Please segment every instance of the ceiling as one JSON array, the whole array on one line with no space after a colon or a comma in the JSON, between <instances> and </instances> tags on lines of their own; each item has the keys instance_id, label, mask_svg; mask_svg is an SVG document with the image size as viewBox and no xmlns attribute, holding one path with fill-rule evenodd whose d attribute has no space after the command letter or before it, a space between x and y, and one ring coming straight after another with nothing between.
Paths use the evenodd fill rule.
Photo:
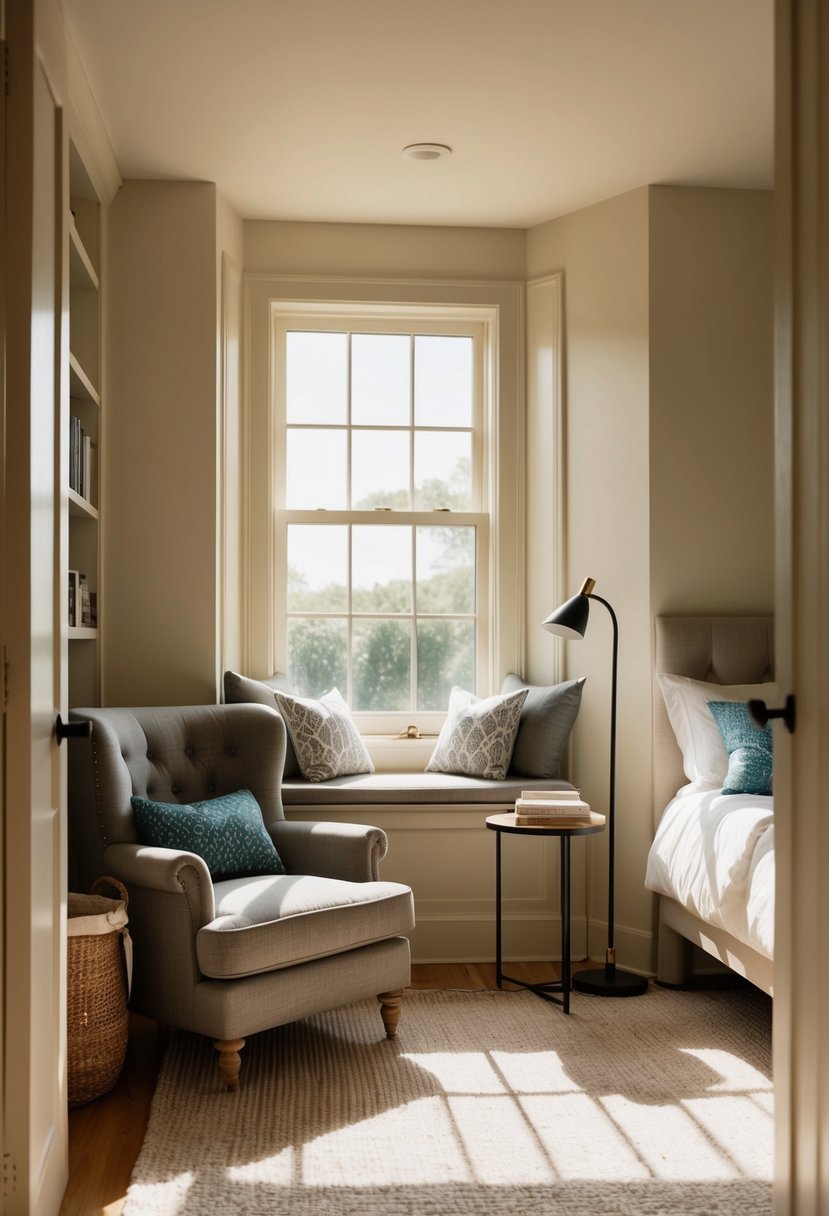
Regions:
<instances>
[{"instance_id":1,"label":"ceiling","mask_svg":"<svg viewBox=\"0 0 829 1216\"><path fill-rule=\"evenodd\" d=\"M64 0L69 24L124 177L212 180L242 218L525 228L642 185L654 183L728 187L771 187L773 152L773 0L70 0L68 0ZM443 161L412 161L402 155L403 146L422 141L449 144L454 154Z\"/></svg>"}]
</instances>

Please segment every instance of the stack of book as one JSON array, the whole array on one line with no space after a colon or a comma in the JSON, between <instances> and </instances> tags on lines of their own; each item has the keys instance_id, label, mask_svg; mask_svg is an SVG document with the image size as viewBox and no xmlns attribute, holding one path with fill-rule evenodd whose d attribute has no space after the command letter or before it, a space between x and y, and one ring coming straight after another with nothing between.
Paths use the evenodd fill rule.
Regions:
<instances>
[{"instance_id":1,"label":"stack of book","mask_svg":"<svg viewBox=\"0 0 829 1216\"><path fill-rule=\"evenodd\" d=\"M516 824L555 827L579 826L592 823L590 806L582 800L578 790L524 790L515 803Z\"/></svg>"}]
</instances>

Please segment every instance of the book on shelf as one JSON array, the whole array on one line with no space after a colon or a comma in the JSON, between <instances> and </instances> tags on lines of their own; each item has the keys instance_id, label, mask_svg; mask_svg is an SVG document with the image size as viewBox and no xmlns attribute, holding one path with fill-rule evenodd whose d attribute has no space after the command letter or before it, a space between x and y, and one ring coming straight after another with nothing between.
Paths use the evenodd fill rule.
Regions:
<instances>
[{"instance_id":1,"label":"book on shelf","mask_svg":"<svg viewBox=\"0 0 829 1216\"><path fill-rule=\"evenodd\" d=\"M69 467L69 487L91 505L97 496L96 487L97 470L96 465L97 447L90 434L83 429L77 416L70 415Z\"/></svg>"},{"instance_id":2,"label":"book on shelf","mask_svg":"<svg viewBox=\"0 0 829 1216\"><path fill-rule=\"evenodd\" d=\"M92 623L91 608L90 589L85 575L81 574L79 584L80 606L80 619L77 623L84 627L91 627Z\"/></svg>"},{"instance_id":3,"label":"book on shelf","mask_svg":"<svg viewBox=\"0 0 829 1216\"><path fill-rule=\"evenodd\" d=\"M73 627L80 624L80 593L79 586L80 576L78 571L69 569L68 574L68 626Z\"/></svg>"},{"instance_id":4,"label":"book on shelf","mask_svg":"<svg viewBox=\"0 0 829 1216\"><path fill-rule=\"evenodd\" d=\"M86 501L91 502L90 475L91 436L88 433L82 430L81 434L82 438L81 452L80 487L80 494Z\"/></svg>"}]
</instances>

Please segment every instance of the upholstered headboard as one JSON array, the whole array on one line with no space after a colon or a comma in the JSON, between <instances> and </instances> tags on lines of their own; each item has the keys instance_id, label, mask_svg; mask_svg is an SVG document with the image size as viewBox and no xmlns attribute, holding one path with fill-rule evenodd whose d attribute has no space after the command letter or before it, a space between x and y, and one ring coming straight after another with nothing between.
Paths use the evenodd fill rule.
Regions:
<instances>
[{"instance_id":1,"label":"upholstered headboard","mask_svg":"<svg viewBox=\"0 0 829 1216\"><path fill-rule=\"evenodd\" d=\"M726 684L763 683L774 679L774 651L773 618L769 616L660 616L655 619L655 656L653 690L653 805L654 823L658 823L664 808L679 788L687 782L682 765L682 757L674 736L655 675L664 672L713 683Z\"/></svg>"}]
</instances>

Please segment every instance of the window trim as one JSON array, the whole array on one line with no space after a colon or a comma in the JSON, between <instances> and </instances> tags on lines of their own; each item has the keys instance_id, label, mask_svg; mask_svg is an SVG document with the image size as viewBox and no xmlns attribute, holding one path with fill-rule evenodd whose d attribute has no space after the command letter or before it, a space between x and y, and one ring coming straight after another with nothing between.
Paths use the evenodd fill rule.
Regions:
<instances>
[{"instance_id":1,"label":"window trim","mask_svg":"<svg viewBox=\"0 0 829 1216\"><path fill-rule=\"evenodd\" d=\"M524 284L517 282L351 279L287 276L249 272L245 277L245 443L243 548L244 552L243 665L248 674L261 678L275 671L273 629L275 553L274 512L263 504L273 503L275 423L273 415L274 358L273 327L275 314L287 308L310 317L340 311L372 317L448 310L462 320L480 320L489 328L485 372L489 380L490 416L485 419L485 467L490 489L489 638L488 668L478 694L485 696L498 691L504 673L522 670L525 644L524 593L525 511L524 507L525 449L523 332Z\"/></svg>"}]
</instances>

